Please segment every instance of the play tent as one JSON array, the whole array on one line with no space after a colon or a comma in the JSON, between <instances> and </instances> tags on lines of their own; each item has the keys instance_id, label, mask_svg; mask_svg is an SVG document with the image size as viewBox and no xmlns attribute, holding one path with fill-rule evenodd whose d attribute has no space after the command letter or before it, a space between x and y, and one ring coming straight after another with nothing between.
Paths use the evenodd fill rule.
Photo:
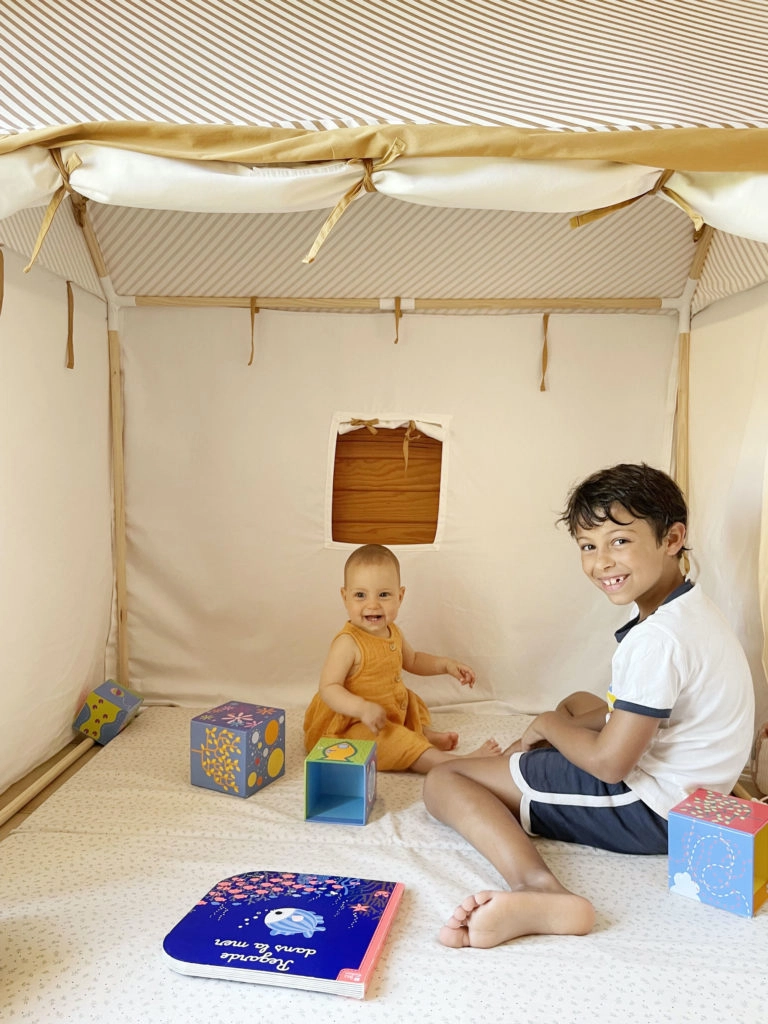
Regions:
<instances>
[{"instance_id":1,"label":"play tent","mask_svg":"<svg viewBox=\"0 0 768 1024\"><path fill-rule=\"evenodd\" d=\"M763 712L760 544L766 413L765 318L768 271L768 145L765 84L766 18L762 4L285 3L73 4L61 9L27 0L2 4L5 43L0 142L0 238L4 259L3 347L3 699L1 786L62 746L81 695L108 674L152 697L189 699L307 697L341 610L335 595L346 549L329 536L335 424L355 418L437 423L444 441L437 539L401 551L408 594L402 624L427 649L452 648L480 670L476 696L535 712L576 683L600 690L615 616L581 582L570 544L552 525L569 484L593 468L618 460L644 460L674 469L692 500L693 565L735 625L748 651ZM439 683L432 700L451 701L452 687Z\"/></svg>"},{"instance_id":2,"label":"play tent","mask_svg":"<svg viewBox=\"0 0 768 1024\"><path fill-rule=\"evenodd\" d=\"M333 454L338 425L356 419L436 424L444 443L436 542L399 548L408 592L402 626L425 649L450 649L479 668L476 697L535 712L577 684L601 691L616 617L581 581L570 542L553 525L567 488L587 471L615 461L643 460L674 470L691 498L694 570L737 628L751 660L761 712L767 711L761 662L766 585L758 577L768 414L764 328L768 274L768 124L765 87L766 15L760 3L717 4L311 3L72 4L63 9L28 0L2 4L5 43L0 142L0 240L4 257L3 347L3 699L0 787L64 744L81 696L108 674L152 697L189 700L307 698L342 609L335 595L346 550L330 536ZM453 687L437 681L430 701L452 702Z\"/></svg>"},{"instance_id":3,"label":"play tent","mask_svg":"<svg viewBox=\"0 0 768 1024\"><path fill-rule=\"evenodd\" d=\"M442 445L434 541L396 546L407 594L399 622L413 645L466 659L479 673L471 696L444 679L414 682L432 706L488 713L537 713L573 689L605 690L615 628L625 619L582 579L572 541L554 524L569 486L603 464L643 460L674 472L691 500L691 570L736 628L753 668L759 720L768 716L763 653L767 604L764 478L768 440L768 17L762 3L604 2L560 3L175 0L171 2L0 0L0 251L2 255L0 517L2 527L0 791L67 744L82 697L109 676L154 701L202 708L229 698L299 708L311 697L329 641L343 619L337 588L350 543L333 540L335 447L345 430L407 428ZM62 1020L76 1018L118 955L97 943L79 955L78 993L61 993L54 925L65 939L83 907L78 894L109 865L131 883L117 904L132 949L164 924L172 891L185 910L184 878L207 879L218 850L246 858L246 815L260 813L275 857L307 857L305 831L285 814L278 785L244 815L219 802L209 822L177 768L186 758L184 709L153 709L95 758L101 771L4 845L10 865L38 856L44 895L70 862L76 879L27 931L10 931L28 975ZM700 908L663 918L657 865L562 857L567 871L599 891L612 871L611 913L652 937L639 953L637 929L616 927L599 956L634 957L636 980L673 999L679 974L709 942L723 976L697 980L700 1020L723 1019L706 985L727 989L754 952L729 917L699 937ZM380 870L377 841L397 865L404 834L417 844L405 872L431 851L419 912L431 929L429 892L450 901L452 874L491 884L473 855L424 820L413 779L386 780L385 805L403 813L402 832L382 820L341 849L321 844L312 868ZM548 1017L566 1021L572 979L629 1021L628 1005L613 1004L584 961L546 965ZM145 897L133 875L146 864L157 865L164 896ZM174 1013L120 1017L125 998L106 990L104 1019L174 1019ZM485 988L509 976L504 950L483 962ZM133 978L159 997L151 953L141 954ZM121 793L140 767L174 782ZM450 961L424 966L442 986L455 983ZM197 1020L196 989L186 989L186 1019ZM384 488L393 523L408 516ZM28 886L13 883L24 922ZM151 714L174 716L175 727L148 724ZM730 1017L744 1021L749 993ZM303 756L294 733L288 761ZM536 978L536 944L525 976Z\"/></svg>"},{"instance_id":4,"label":"play tent","mask_svg":"<svg viewBox=\"0 0 768 1024\"><path fill-rule=\"evenodd\" d=\"M761 660L766 586L758 578L767 418L764 326L768 275L768 123L765 86L766 15L762 4L590 3L215 3L47 5L27 0L2 4L4 50L0 148L0 240L4 257L2 451L4 676L0 787L63 745L81 696L109 674L149 697L186 700L307 698L341 611L336 592L346 550L331 537L333 451L338 425L356 419L435 424L444 442L436 542L403 548L406 632L425 649L450 649L479 668L476 697L535 712L578 684L601 692L616 618L581 581L571 544L553 524L568 486L593 468L625 459L672 468L691 497L694 570L737 628L751 660L761 713L768 711ZM437 680L429 693L433 704L455 700L454 688Z\"/></svg>"}]
</instances>

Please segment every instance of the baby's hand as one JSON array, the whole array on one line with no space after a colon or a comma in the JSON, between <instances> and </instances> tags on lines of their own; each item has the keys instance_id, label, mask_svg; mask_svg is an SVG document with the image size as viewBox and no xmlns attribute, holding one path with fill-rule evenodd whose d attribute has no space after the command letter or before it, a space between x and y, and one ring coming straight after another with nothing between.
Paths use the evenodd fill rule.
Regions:
<instances>
[{"instance_id":1,"label":"baby's hand","mask_svg":"<svg viewBox=\"0 0 768 1024\"><path fill-rule=\"evenodd\" d=\"M373 702L367 702L363 713L360 717L361 722L376 736L386 724L387 718L385 710L379 705Z\"/></svg>"},{"instance_id":2,"label":"baby's hand","mask_svg":"<svg viewBox=\"0 0 768 1024\"><path fill-rule=\"evenodd\" d=\"M451 659L447 659L447 673L451 675L459 681L462 685L466 685L473 687L476 679L474 670L468 666Z\"/></svg>"}]
</instances>

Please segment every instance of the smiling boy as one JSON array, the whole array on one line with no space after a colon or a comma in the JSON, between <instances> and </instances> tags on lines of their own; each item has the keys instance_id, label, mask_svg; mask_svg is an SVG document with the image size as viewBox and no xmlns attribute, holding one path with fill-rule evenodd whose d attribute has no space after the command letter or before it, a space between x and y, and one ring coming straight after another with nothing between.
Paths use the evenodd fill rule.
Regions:
<instances>
[{"instance_id":1,"label":"smiling boy","mask_svg":"<svg viewBox=\"0 0 768 1024\"><path fill-rule=\"evenodd\" d=\"M465 898L440 933L442 943L452 946L491 946L518 936L541 932L583 934L591 929L595 913L589 901L568 891L552 874L528 836L535 835L592 845L617 852L643 854L666 853L668 811L695 788L704 787L730 793L749 755L753 729L754 695L747 659L727 622L698 586L685 578L680 568L687 530L687 509L682 493L668 475L645 465L621 464L592 475L571 491L562 519L579 545L583 572L615 605L635 605L638 613L618 633L607 702L586 691L569 696L554 710L537 716L502 759L437 766L427 777L424 799L430 813L459 831L492 862L509 885L509 891L485 891Z\"/></svg>"},{"instance_id":2,"label":"smiling boy","mask_svg":"<svg viewBox=\"0 0 768 1024\"><path fill-rule=\"evenodd\" d=\"M322 736L376 740L378 770L410 770L422 774L445 759L454 758L459 734L430 729L430 714L422 699L403 684L401 669L420 676L451 675L463 685L474 686L475 672L468 666L451 658L413 650L395 623L406 590L401 584L399 560L389 548L371 543L355 550L346 561L341 595L349 620L334 638L321 673L319 689L307 709L304 721L305 746L308 752ZM470 755L460 756L485 757L502 753L497 741L490 739Z\"/></svg>"}]
</instances>

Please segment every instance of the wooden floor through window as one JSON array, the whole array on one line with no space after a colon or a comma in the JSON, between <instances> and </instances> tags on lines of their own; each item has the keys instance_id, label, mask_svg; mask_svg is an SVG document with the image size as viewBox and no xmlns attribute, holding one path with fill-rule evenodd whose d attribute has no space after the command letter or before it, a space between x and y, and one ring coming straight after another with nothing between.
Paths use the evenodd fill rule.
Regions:
<instances>
[{"instance_id":1,"label":"wooden floor through window","mask_svg":"<svg viewBox=\"0 0 768 1024\"><path fill-rule=\"evenodd\" d=\"M442 442L421 434L409 441L407 470L405 464L403 445L407 427L389 429L377 427L376 435L362 428L338 436L335 454L333 488L332 540L357 544L376 543L388 545L433 543L436 534L439 506L442 454Z\"/></svg>"}]
</instances>

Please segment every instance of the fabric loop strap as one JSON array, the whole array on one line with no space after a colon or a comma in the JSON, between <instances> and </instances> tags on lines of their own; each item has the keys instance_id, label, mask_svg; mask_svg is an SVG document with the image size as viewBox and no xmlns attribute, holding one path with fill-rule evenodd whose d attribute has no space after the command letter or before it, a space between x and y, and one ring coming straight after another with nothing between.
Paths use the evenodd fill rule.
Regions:
<instances>
[{"instance_id":1,"label":"fabric loop strap","mask_svg":"<svg viewBox=\"0 0 768 1024\"><path fill-rule=\"evenodd\" d=\"M62 178L62 184L55 191L46 210L29 262L24 268L24 273L29 272L36 260L57 211L65 195L69 192L73 199L73 208L76 212L76 219L81 222L83 208L86 200L73 190L70 184L70 176L76 169L82 165L82 159L75 153L64 163L59 149L52 149L51 155L57 165Z\"/></svg>"},{"instance_id":2,"label":"fabric loop strap","mask_svg":"<svg viewBox=\"0 0 768 1024\"><path fill-rule=\"evenodd\" d=\"M363 177L350 188L338 202L325 221L308 253L303 259L303 263L312 263L321 247L335 225L352 202L362 191L375 192L376 188L372 176L374 172L382 169L403 153L405 149L405 143L400 138L396 138L380 161L374 162L368 158L355 158L347 162L349 165L357 163L363 164Z\"/></svg>"},{"instance_id":3,"label":"fabric loop strap","mask_svg":"<svg viewBox=\"0 0 768 1024\"><path fill-rule=\"evenodd\" d=\"M394 304L395 330L394 344L398 344L399 340L399 326L402 316L401 301L401 297L395 297Z\"/></svg>"},{"instance_id":4,"label":"fabric loop strap","mask_svg":"<svg viewBox=\"0 0 768 1024\"><path fill-rule=\"evenodd\" d=\"M260 310L255 298L251 296L250 301L250 355L247 366L251 366L253 362L255 351L255 315L260 312Z\"/></svg>"},{"instance_id":5,"label":"fabric loop strap","mask_svg":"<svg viewBox=\"0 0 768 1024\"><path fill-rule=\"evenodd\" d=\"M547 391L546 382L546 375L548 364L548 327L550 314L546 313L543 317L543 341L541 361L541 367L540 392Z\"/></svg>"},{"instance_id":6,"label":"fabric loop strap","mask_svg":"<svg viewBox=\"0 0 768 1024\"><path fill-rule=\"evenodd\" d=\"M66 366L69 370L74 368L74 349L73 334L74 312L74 298L71 280L67 280L66 284L68 317L66 356Z\"/></svg>"}]
</instances>

